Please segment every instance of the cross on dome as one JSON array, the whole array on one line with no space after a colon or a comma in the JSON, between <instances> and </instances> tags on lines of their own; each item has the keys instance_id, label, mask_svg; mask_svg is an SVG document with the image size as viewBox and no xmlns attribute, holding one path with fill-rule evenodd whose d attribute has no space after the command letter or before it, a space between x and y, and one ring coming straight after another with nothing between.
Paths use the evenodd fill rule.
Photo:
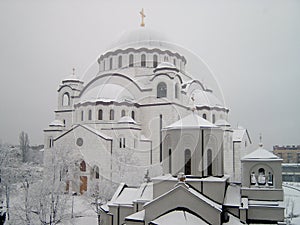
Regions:
<instances>
[{"instance_id":1,"label":"cross on dome","mask_svg":"<svg viewBox=\"0 0 300 225\"><path fill-rule=\"evenodd\" d=\"M144 19L146 16L144 13L144 9L142 8L141 12L140 10L141 20L141 25L139 26L144 27L145 26Z\"/></svg>"},{"instance_id":2,"label":"cross on dome","mask_svg":"<svg viewBox=\"0 0 300 225\"><path fill-rule=\"evenodd\" d=\"M262 135L261 132L259 138L260 142L259 143L259 147L263 147L262 139Z\"/></svg>"}]
</instances>

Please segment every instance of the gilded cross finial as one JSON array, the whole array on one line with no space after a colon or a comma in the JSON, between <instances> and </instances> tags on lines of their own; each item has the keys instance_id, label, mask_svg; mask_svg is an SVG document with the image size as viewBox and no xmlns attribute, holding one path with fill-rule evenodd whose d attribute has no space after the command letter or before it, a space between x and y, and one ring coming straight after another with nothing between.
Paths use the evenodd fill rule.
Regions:
<instances>
[{"instance_id":1,"label":"gilded cross finial","mask_svg":"<svg viewBox=\"0 0 300 225\"><path fill-rule=\"evenodd\" d=\"M145 26L144 19L146 16L144 13L144 9L142 8L141 12L140 10L141 20L141 25L139 26L144 27Z\"/></svg>"}]
</instances>

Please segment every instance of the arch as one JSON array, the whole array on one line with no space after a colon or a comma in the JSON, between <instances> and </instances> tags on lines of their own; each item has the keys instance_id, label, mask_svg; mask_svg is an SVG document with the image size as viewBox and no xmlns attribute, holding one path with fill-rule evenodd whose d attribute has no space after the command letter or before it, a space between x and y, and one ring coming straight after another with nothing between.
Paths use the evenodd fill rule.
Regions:
<instances>
[{"instance_id":1,"label":"arch","mask_svg":"<svg viewBox=\"0 0 300 225\"><path fill-rule=\"evenodd\" d=\"M158 56L157 55L153 55L153 67L156 68L158 64Z\"/></svg>"},{"instance_id":2,"label":"arch","mask_svg":"<svg viewBox=\"0 0 300 225\"><path fill-rule=\"evenodd\" d=\"M62 106L70 106L70 96L68 92L65 92L62 97Z\"/></svg>"},{"instance_id":3,"label":"arch","mask_svg":"<svg viewBox=\"0 0 300 225\"><path fill-rule=\"evenodd\" d=\"M110 70L112 70L113 66L113 58L110 58L109 65Z\"/></svg>"},{"instance_id":4,"label":"arch","mask_svg":"<svg viewBox=\"0 0 300 225\"><path fill-rule=\"evenodd\" d=\"M98 111L98 120L103 120L103 111L104 110L100 109Z\"/></svg>"},{"instance_id":5,"label":"arch","mask_svg":"<svg viewBox=\"0 0 300 225\"><path fill-rule=\"evenodd\" d=\"M208 176L212 176L212 171L213 173L212 168L212 151L213 150L209 149L207 151L207 174Z\"/></svg>"},{"instance_id":6,"label":"arch","mask_svg":"<svg viewBox=\"0 0 300 225\"><path fill-rule=\"evenodd\" d=\"M118 58L118 68L121 68L122 66L122 58L121 54Z\"/></svg>"},{"instance_id":7,"label":"arch","mask_svg":"<svg viewBox=\"0 0 300 225\"><path fill-rule=\"evenodd\" d=\"M146 67L146 56L147 55L143 54L141 56L141 67Z\"/></svg>"},{"instance_id":8,"label":"arch","mask_svg":"<svg viewBox=\"0 0 300 225\"><path fill-rule=\"evenodd\" d=\"M135 119L135 111L132 111L131 113L131 117L134 121Z\"/></svg>"},{"instance_id":9,"label":"arch","mask_svg":"<svg viewBox=\"0 0 300 225\"><path fill-rule=\"evenodd\" d=\"M134 56L135 55L131 54L129 56L129 67L133 67L134 63Z\"/></svg>"},{"instance_id":10,"label":"arch","mask_svg":"<svg viewBox=\"0 0 300 225\"><path fill-rule=\"evenodd\" d=\"M266 183L265 169L261 167L261 168L258 169L258 177L257 181L259 185L265 185Z\"/></svg>"},{"instance_id":11,"label":"arch","mask_svg":"<svg viewBox=\"0 0 300 225\"><path fill-rule=\"evenodd\" d=\"M81 114L81 121L85 120L84 119L84 111L82 109Z\"/></svg>"},{"instance_id":12,"label":"arch","mask_svg":"<svg viewBox=\"0 0 300 225\"><path fill-rule=\"evenodd\" d=\"M125 115L125 110L122 110L121 113L121 117L124 117Z\"/></svg>"},{"instance_id":13,"label":"arch","mask_svg":"<svg viewBox=\"0 0 300 225\"><path fill-rule=\"evenodd\" d=\"M89 109L88 114L88 120L92 120L92 111L93 110Z\"/></svg>"},{"instance_id":14,"label":"arch","mask_svg":"<svg viewBox=\"0 0 300 225\"><path fill-rule=\"evenodd\" d=\"M206 113L203 113L202 117L203 119L207 119L207 117Z\"/></svg>"},{"instance_id":15,"label":"arch","mask_svg":"<svg viewBox=\"0 0 300 225\"><path fill-rule=\"evenodd\" d=\"M86 164L84 160L82 160L80 164L80 171L82 172L86 172Z\"/></svg>"},{"instance_id":16,"label":"arch","mask_svg":"<svg viewBox=\"0 0 300 225\"><path fill-rule=\"evenodd\" d=\"M167 97L167 86L165 82L160 82L157 86L157 98Z\"/></svg>"},{"instance_id":17,"label":"arch","mask_svg":"<svg viewBox=\"0 0 300 225\"><path fill-rule=\"evenodd\" d=\"M178 99L179 97L179 85L177 82L175 85L175 98Z\"/></svg>"},{"instance_id":18,"label":"arch","mask_svg":"<svg viewBox=\"0 0 300 225\"><path fill-rule=\"evenodd\" d=\"M212 122L214 125L216 121L216 117L214 113L212 116Z\"/></svg>"},{"instance_id":19,"label":"arch","mask_svg":"<svg viewBox=\"0 0 300 225\"><path fill-rule=\"evenodd\" d=\"M114 120L114 110L112 108L110 111L110 120Z\"/></svg>"},{"instance_id":20,"label":"arch","mask_svg":"<svg viewBox=\"0 0 300 225\"><path fill-rule=\"evenodd\" d=\"M184 156L185 162L184 171L185 175L191 175L191 151L188 149L187 148L184 152Z\"/></svg>"}]
</instances>

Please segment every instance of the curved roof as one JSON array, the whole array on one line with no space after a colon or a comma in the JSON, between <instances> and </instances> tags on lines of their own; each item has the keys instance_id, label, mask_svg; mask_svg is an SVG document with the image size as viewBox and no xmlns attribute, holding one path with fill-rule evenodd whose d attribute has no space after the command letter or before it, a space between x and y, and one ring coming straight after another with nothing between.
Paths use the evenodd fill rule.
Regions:
<instances>
[{"instance_id":1,"label":"curved roof","mask_svg":"<svg viewBox=\"0 0 300 225\"><path fill-rule=\"evenodd\" d=\"M53 121L48 125L51 127L64 127L65 126L63 122L60 120L57 119Z\"/></svg>"},{"instance_id":2,"label":"curved roof","mask_svg":"<svg viewBox=\"0 0 300 225\"><path fill-rule=\"evenodd\" d=\"M205 91L198 89L197 89L192 92L193 99L194 97L194 102L195 106L202 106L219 107L224 107L224 106L218 98L210 91Z\"/></svg>"},{"instance_id":3,"label":"curved roof","mask_svg":"<svg viewBox=\"0 0 300 225\"><path fill-rule=\"evenodd\" d=\"M127 101L131 102L134 100L134 96L125 88L120 85L115 84L111 84L107 83L109 84L102 84L94 87L88 90L81 96L81 100L80 101L81 103L85 102L104 101L113 101L120 102Z\"/></svg>"},{"instance_id":4,"label":"curved roof","mask_svg":"<svg viewBox=\"0 0 300 225\"><path fill-rule=\"evenodd\" d=\"M136 124L136 121L131 118L132 117L127 116L123 116L123 118L122 116L118 122L119 123L127 123Z\"/></svg>"}]
</instances>

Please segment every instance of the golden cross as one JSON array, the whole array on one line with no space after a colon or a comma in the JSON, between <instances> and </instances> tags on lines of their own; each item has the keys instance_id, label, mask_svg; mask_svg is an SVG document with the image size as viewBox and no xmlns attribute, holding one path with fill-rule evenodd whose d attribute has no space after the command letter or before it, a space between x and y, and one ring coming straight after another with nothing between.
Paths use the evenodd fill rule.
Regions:
<instances>
[{"instance_id":1,"label":"golden cross","mask_svg":"<svg viewBox=\"0 0 300 225\"><path fill-rule=\"evenodd\" d=\"M144 9L142 7L142 11L141 9L140 14L142 19L141 23L141 27L144 27L145 26L144 19L146 16L144 13Z\"/></svg>"}]
</instances>

